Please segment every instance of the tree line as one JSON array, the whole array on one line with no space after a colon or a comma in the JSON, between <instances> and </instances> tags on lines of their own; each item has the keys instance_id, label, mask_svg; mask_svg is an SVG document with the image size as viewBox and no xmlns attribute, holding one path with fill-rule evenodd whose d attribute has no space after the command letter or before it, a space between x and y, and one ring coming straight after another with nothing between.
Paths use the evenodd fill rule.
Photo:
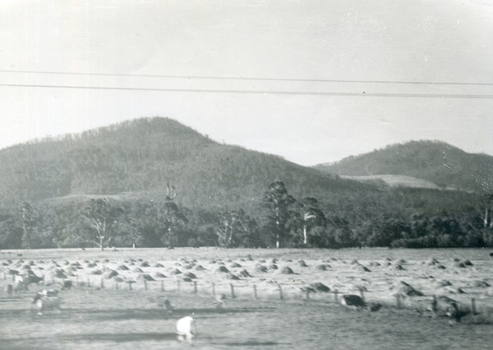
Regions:
<instances>
[{"instance_id":1,"label":"tree line","mask_svg":"<svg viewBox=\"0 0 493 350\"><path fill-rule=\"evenodd\" d=\"M385 198L371 194L353 200L347 195L334 196L333 201L321 200L311 196L295 198L282 181L275 181L268 186L257 201L255 213L241 208L220 208L208 209L200 207L193 210L179 204L176 200L180 193L168 182L166 193L161 200L142 198L120 199L110 196L93 196L85 200L48 201L35 203L24 202L15 210L3 208L0 212L0 249L75 247L148 247L217 246L230 248L237 247L315 247L319 248L370 247L444 248L459 247L493 247L493 196L471 197L464 194L465 205L452 212L441 209L434 211L430 209L438 192L425 196L423 191L419 192L404 189L388 192Z\"/></svg>"}]
</instances>

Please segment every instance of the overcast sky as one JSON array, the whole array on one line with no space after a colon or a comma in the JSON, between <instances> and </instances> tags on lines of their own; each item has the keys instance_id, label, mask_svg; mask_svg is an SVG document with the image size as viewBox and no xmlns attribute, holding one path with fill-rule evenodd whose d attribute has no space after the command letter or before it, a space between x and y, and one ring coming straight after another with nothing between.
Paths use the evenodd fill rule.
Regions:
<instances>
[{"instance_id":1,"label":"overcast sky","mask_svg":"<svg viewBox=\"0 0 493 350\"><path fill-rule=\"evenodd\" d=\"M218 141L278 155L302 165L336 161L350 155L365 153L390 144L422 139L437 139L471 152L493 153L493 0L387 0L304 0L300 1L226 0L165 1L161 0L47 0L39 1L1 0L0 5L0 148L37 138L78 132L135 118L157 116L170 117Z\"/></svg>"}]
</instances>

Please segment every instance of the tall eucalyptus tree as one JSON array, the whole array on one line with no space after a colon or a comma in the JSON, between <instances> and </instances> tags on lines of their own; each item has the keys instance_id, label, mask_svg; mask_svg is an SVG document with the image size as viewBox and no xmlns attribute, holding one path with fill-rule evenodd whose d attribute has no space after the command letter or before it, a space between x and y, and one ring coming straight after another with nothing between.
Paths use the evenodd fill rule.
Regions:
<instances>
[{"instance_id":1,"label":"tall eucalyptus tree","mask_svg":"<svg viewBox=\"0 0 493 350\"><path fill-rule=\"evenodd\" d=\"M267 219L272 229L276 244L276 248L279 248L281 244L284 240L286 235L286 224L290 217L290 208L294 205L296 201L288 192L283 182L281 181L276 181L268 186L268 190L264 194L262 204L267 211Z\"/></svg>"}]
</instances>

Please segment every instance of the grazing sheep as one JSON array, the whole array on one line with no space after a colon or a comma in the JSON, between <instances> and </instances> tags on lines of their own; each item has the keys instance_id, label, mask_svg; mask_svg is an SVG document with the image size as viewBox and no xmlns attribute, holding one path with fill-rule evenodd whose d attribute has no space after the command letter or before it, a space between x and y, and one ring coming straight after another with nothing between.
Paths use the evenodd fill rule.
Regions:
<instances>
[{"instance_id":1,"label":"grazing sheep","mask_svg":"<svg viewBox=\"0 0 493 350\"><path fill-rule=\"evenodd\" d=\"M186 339L191 345L192 343L192 339L195 335L196 332L195 321L192 317L188 316L187 316L178 320L176 326L176 332L178 336L178 340L182 340Z\"/></svg>"},{"instance_id":2,"label":"grazing sheep","mask_svg":"<svg viewBox=\"0 0 493 350\"><path fill-rule=\"evenodd\" d=\"M38 315L42 315L44 310L55 310L60 311L60 299L58 296L58 291L54 290L44 290L41 292L37 292L33 298L31 303L36 304L38 311Z\"/></svg>"}]
</instances>

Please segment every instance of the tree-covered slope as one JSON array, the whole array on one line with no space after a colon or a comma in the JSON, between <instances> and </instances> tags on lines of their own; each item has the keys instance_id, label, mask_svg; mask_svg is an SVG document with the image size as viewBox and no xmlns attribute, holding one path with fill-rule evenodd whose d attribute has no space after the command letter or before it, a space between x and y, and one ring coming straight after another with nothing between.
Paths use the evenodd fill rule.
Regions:
<instances>
[{"instance_id":1,"label":"tree-covered slope","mask_svg":"<svg viewBox=\"0 0 493 350\"><path fill-rule=\"evenodd\" d=\"M493 157L488 155L467 153L451 145L437 141L413 141L403 144L391 145L385 148L361 155L348 157L338 162L327 164L321 164L314 167L315 169L334 174L353 176L385 175L390 174L408 176L426 180L436 184L440 187L453 187L458 189L482 192L492 187L493 171Z\"/></svg>"},{"instance_id":2,"label":"tree-covered slope","mask_svg":"<svg viewBox=\"0 0 493 350\"><path fill-rule=\"evenodd\" d=\"M253 207L269 183L277 179L282 179L295 195L302 196L338 191L373 190L373 187L350 181L340 180L313 169L297 165L275 156L247 150L240 147L220 144L171 119L157 118L144 118L54 139L47 139L14 146L0 151L0 198L8 202L33 201L84 194L103 195L128 193L149 199L163 197L168 183L178 190L177 201L188 207Z\"/></svg>"}]
</instances>

